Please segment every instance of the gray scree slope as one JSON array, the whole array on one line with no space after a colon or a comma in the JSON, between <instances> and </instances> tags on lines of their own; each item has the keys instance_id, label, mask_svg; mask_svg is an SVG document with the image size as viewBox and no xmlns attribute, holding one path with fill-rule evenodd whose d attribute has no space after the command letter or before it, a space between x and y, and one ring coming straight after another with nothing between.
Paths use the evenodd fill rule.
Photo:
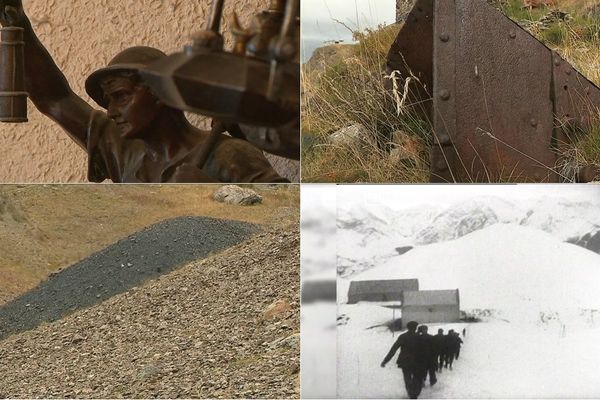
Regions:
<instances>
[{"instance_id":1,"label":"gray scree slope","mask_svg":"<svg viewBox=\"0 0 600 400\"><path fill-rule=\"evenodd\" d=\"M203 217L180 217L158 223L127 237L54 275L27 293L0 307L0 339L4 339L11 334L31 329L45 322L52 322L78 309L91 306L170 271L179 266L194 260L200 259L246 240L259 229L256 225L234 221L221 220Z\"/></svg>"}]
</instances>

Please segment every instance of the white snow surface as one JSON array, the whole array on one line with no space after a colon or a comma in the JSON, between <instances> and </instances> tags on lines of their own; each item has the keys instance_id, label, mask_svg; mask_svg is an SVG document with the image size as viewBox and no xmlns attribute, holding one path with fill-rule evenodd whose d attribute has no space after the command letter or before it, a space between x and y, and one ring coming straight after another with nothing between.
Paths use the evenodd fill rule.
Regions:
<instances>
[{"instance_id":1,"label":"white snow surface","mask_svg":"<svg viewBox=\"0 0 600 400\"><path fill-rule=\"evenodd\" d=\"M547 311L590 309L600 309L600 291L598 287L600 280L600 255L577 246L562 242L548 233L515 224L496 224L487 228L476 231L459 239L416 248L404 255L392 258L386 263L359 274L352 276L351 280L394 279L419 279L420 290L459 289L461 308L493 309L522 316L532 312L534 318L540 312ZM348 296L344 282L350 281L341 279L338 287L340 299L344 302Z\"/></svg>"},{"instance_id":2,"label":"white snow surface","mask_svg":"<svg viewBox=\"0 0 600 400\"><path fill-rule=\"evenodd\" d=\"M582 324L575 321L575 328L568 324L563 328L555 324L543 324L511 323L492 318L484 322L468 324L429 324L430 332L434 333L441 327L446 333L450 328L460 333L464 327L467 331L461 351L459 360L455 361L453 371L445 370L438 377L438 383L431 388L428 382L420 398L597 398L600 394L600 387L597 376L597 361L600 356L600 327L594 324ZM346 325L338 326L337 398L408 398L403 384L402 371L395 366L397 354L384 369L379 365L400 333L393 334L385 328L365 329L371 326L391 319L392 310L382 308L378 312L362 303L356 305L342 305L338 310L349 318ZM369 315L365 322L363 315Z\"/></svg>"},{"instance_id":3,"label":"white snow surface","mask_svg":"<svg viewBox=\"0 0 600 400\"><path fill-rule=\"evenodd\" d=\"M337 396L341 398L407 398L401 371L395 365L396 356L384 369L379 365L400 333L392 334L383 324L401 316L401 311L363 302L355 305L344 304L350 279L392 279L419 278L421 290L460 289L461 310L474 314L479 310L489 310L479 323L429 324L430 333L435 334L439 328L461 331L466 327L467 333L459 360L455 362L453 371L444 370L434 387L427 386L423 391L421 398L598 398L600 394L597 365L600 355L600 306L600 255L562 241L554 235L516 223L498 223L473 232L458 239L419 247L402 256L397 256L382 265L347 279L338 278L338 331Z\"/></svg>"}]
</instances>

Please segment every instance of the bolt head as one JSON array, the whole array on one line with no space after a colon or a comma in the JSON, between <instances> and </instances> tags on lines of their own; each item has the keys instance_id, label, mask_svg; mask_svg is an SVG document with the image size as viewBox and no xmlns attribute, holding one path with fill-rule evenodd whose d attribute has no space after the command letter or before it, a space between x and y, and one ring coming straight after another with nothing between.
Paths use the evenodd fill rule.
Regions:
<instances>
[{"instance_id":1,"label":"bolt head","mask_svg":"<svg viewBox=\"0 0 600 400\"><path fill-rule=\"evenodd\" d=\"M439 171L443 171L448 169L448 165L446 161L443 157L440 157L437 161L435 165L436 165L436 169Z\"/></svg>"},{"instance_id":2,"label":"bolt head","mask_svg":"<svg viewBox=\"0 0 600 400\"><path fill-rule=\"evenodd\" d=\"M437 139L439 143L439 144L444 145L450 144L450 138L448 134L446 133L441 133L437 135Z\"/></svg>"},{"instance_id":3,"label":"bolt head","mask_svg":"<svg viewBox=\"0 0 600 400\"><path fill-rule=\"evenodd\" d=\"M448 42L450 38L448 34L444 33L443 32L440 36L440 40L443 42Z\"/></svg>"},{"instance_id":4,"label":"bolt head","mask_svg":"<svg viewBox=\"0 0 600 400\"><path fill-rule=\"evenodd\" d=\"M533 118L530 120L530 124L532 127L536 127L538 126L538 122L537 119Z\"/></svg>"},{"instance_id":5,"label":"bolt head","mask_svg":"<svg viewBox=\"0 0 600 400\"><path fill-rule=\"evenodd\" d=\"M561 62L559 58L555 58L554 61L554 65L556 66L560 66Z\"/></svg>"},{"instance_id":6,"label":"bolt head","mask_svg":"<svg viewBox=\"0 0 600 400\"><path fill-rule=\"evenodd\" d=\"M512 31L509 33L509 37L512 39L515 39L517 35L516 32Z\"/></svg>"},{"instance_id":7,"label":"bolt head","mask_svg":"<svg viewBox=\"0 0 600 400\"><path fill-rule=\"evenodd\" d=\"M445 89L444 89L439 92L439 97L443 100L445 101L450 99L451 95L449 91Z\"/></svg>"}]
</instances>

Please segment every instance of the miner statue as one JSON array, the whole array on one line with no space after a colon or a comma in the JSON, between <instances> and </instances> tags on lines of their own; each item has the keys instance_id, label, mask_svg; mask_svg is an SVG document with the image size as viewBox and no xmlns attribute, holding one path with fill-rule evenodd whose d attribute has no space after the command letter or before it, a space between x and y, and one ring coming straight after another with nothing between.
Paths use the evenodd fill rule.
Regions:
<instances>
[{"instance_id":1,"label":"miner statue","mask_svg":"<svg viewBox=\"0 0 600 400\"><path fill-rule=\"evenodd\" d=\"M104 110L99 111L75 94L63 74L38 38L23 8L21 0L0 0L0 21L4 27L23 27L25 89L36 108L61 126L68 135L88 153L88 179L93 182L111 181L119 183L170 182L256 182L273 183L286 181L275 172L261 150L246 140L235 138L225 134L225 126L218 121L213 123L212 133L195 128L186 118L183 111L165 105L142 79L139 73L144 67L167 56L162 51L149 47L131 47L117 54L106 66L92 73L85 82L86 93ZM210 137L211 146L203 146Z\"/></svg>"}]
</instances>

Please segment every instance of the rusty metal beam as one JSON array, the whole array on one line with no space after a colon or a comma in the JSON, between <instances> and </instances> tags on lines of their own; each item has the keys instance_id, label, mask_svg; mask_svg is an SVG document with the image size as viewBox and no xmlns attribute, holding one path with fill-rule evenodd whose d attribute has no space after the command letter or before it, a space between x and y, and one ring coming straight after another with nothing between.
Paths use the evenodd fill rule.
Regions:
<instances>
[{"instance_id":1,"label":"rusty metal beam","mask_svg":"<svg viewBox=\"0 0 600 400\"><path fill-rule=\"evenodd\" d=\"M574 139L574 133L589 129L600 104L600 89L577 71L563 59L484 0L419 0L391 49L388 70L398 69L403 75L409 70L418 71L432 90L417 92L425 104L432 99L432 107L427 109L434 133L434 142L431 152L431 182L495 182L500 181L535 182L559 182L567 179L556 171L560 149ZM411 22L410 18L431 5L432 18ZM426 23L432 23L432 29L427 28Z\"/></svg>"}]
</instances>

